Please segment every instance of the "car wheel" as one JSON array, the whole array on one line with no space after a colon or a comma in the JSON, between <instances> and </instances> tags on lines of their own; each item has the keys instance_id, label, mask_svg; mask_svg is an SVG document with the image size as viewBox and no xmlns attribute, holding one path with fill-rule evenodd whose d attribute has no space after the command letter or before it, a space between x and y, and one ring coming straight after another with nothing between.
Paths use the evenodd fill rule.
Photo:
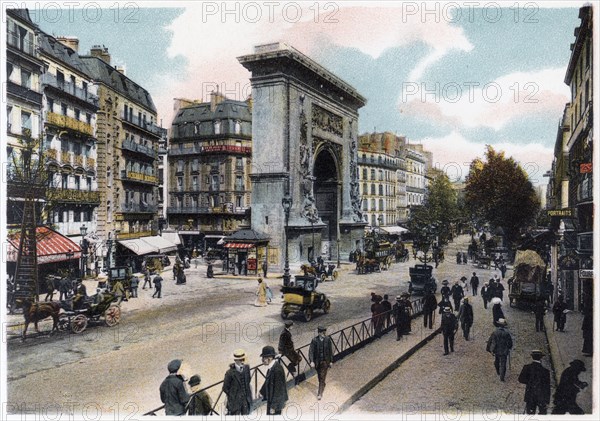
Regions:
<instances>
[{"instance_id":1,"label":"car wheel","mask_svg":"<svg viewBox=\"0 0 600 421\"><path fill-rule=\"evenodd\" d=\"M330 300L327 299L324 303L323 308L325 314L328 314L330 310L331 306Z\"/></svg>"},{"instance_id":2,"label":"car wheel","mask_svg":"<svg viewBox=\"0 0 600 421\"><path fill-rule=\"evenodd\" d=\"M308 322L312 320L313 312L311 308L306 308L304 311L304 317L306 322Z\"/></svg>"}]
</instances>

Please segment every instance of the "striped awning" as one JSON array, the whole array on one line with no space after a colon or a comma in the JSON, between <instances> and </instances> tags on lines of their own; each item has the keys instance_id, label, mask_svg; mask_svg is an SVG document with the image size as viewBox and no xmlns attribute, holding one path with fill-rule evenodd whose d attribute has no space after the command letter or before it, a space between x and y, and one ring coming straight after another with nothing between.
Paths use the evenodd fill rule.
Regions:
<instances>
[{"instance_id":1,"label":"striped awning","mask_svg":"<svg viewBox=\"0 0 600 421\"><path fill-rule=\"evenodd\" d=\"M224 245L224 248L239 249L245 249L254 247L254 244L242 243L228 243Z\"/></svg>"},{"instance_id":2,"label":"striped awning","mask_svg":"<svg viewBox=\"0 0 600 421\"><path fill-rule=\"evenodd\" d=\"M36 227L37 253L38 264L42 264L79 259L81 258L81 249L79 245L67 237L45 226ZM8 234L7 241L8 239L7 262L16 262L18 254L18 249L20 240L21 230L16 231ZM72 256L67 256L68 253L72 253Z\"/></svg>"}]
</instances>

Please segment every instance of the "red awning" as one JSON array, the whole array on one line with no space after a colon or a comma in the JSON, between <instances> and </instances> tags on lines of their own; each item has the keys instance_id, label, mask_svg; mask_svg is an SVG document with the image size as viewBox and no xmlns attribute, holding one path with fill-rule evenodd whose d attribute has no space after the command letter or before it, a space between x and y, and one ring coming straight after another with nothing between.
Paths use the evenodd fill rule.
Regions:
<instances>
[{"instance_id":1,"label":"red awning","mask_svg":"<svg viewBox=\"0 0 600 421\"><path fill-rule=\"evenodd\" d=\"M254 247L254 244L242 243L228 243L223 246L226 248L239 249L243 249L250 248Z\"/></svg>"},{"instance_id":2,"label":"red awning","mask_svg":"<svg viewBox=\"0 0 600 421\"><path fill-rule=\"evenodd\" d=\"M67 237L47 227L36 227L37 251L38 264L43 264L78 259L81 257L81 249L79 245L71 240ZM16 262L17 258L21 231L19 230L8 235L8 239L7 262ZM74 255L69 259L67 256L69 249Z\"/></svg>"}]
</instances>

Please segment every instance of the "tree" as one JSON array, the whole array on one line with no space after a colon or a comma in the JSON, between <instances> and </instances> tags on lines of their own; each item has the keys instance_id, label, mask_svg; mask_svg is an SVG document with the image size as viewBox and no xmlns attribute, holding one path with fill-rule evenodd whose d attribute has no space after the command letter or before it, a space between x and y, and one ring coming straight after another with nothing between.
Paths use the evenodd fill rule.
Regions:
<instances>
[{"instance_id":1,"label":"tree","mask_svg":"<svg viewBox=\"0 0 600 421\"><path fill-rule=\"evenodd\" d=\"M487 222L494 227L502 227L504 231L506 240L513 242L518 238L520 230L534 222L538 212L540 204L533 187L525 172L521 167L512 157L506 158L503 151L497 152L489 144L485 155L486 161L478 158L472 161L466 181L465 193L466 203L476 224L483 221Z\"/></svg>"},{"instance_id":2,"label":"tree","mask_svg":"<svg viewBox=\"0 0 600 421\"><path fill-rule=\"evenodd\" d=\"M452 233L452 224L458 216L457 197L456 191L453 189L448 177L443 173L436 176L430 184L423 205L412 207L407 225L414 238L413 245L415 250L423 252L426 255L433 247L436 242L438 246L443 246L451 239Z\"/></svg>"}]
</instances>

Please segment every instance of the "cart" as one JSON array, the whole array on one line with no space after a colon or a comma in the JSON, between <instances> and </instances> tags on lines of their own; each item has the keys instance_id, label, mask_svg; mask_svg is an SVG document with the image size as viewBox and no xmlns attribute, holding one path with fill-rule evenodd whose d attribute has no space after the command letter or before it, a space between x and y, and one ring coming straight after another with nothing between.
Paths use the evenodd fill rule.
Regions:
<instances>
[{"instance_id":1,"label":"cart","mask_svg":"<svg viewBox=\"0 0 600 421\"><path fill-rule=\"evenodd\" d=\"M296 313L302 314L307 322L311 320L315 309L322 310L325 314L329 313L331 305L330 301L325 294L316 291L316 287L318 278L311 276L304 276L296 275L292 286L285 286L281 288L284 295L284 303L281 310L281 315L283 319L287 319L291 314Z\"/></svg>"},{"instance_id":2,"label":"cart","mask_svg":"<svg viewBox=\"0 0 600 421\"><path fill-rule=\"evenodd\" d=\"M81 298L82 302L80 303L73 299L69 300L68 305L63 306L64 312L60 314L58 325L59 330L66 331L76 334L83 332L87 327L89 323L99 323L103 322L110 327L117 325L120 321L121 315L121 310L119 306L112 303L117 300L115 295L109 292L100 292L88 298Z\"/></svg>"}]
</instances>

